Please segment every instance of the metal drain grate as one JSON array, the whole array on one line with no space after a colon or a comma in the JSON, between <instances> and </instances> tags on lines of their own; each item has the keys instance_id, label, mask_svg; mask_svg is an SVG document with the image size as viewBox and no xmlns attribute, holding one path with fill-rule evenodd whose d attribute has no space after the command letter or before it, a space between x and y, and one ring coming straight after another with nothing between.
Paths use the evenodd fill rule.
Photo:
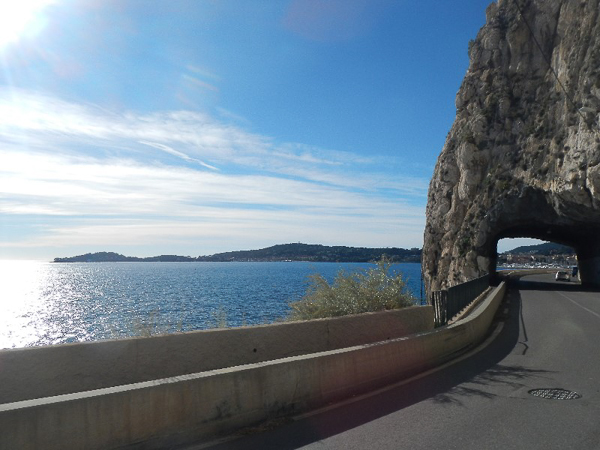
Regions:
<instances>
[{"instance_id":1,"label":"metal drain grate","mask_svg":"<svg viewBox=\"0 0 600 450\"><path fill-rule=\"evenodd\" d=\"M542 398L546 399L557 400L567 400L578 399L582 396L576 392L558 388L544 388L542 389L533 389L527 392L531 395Z\"/></svg>"}]
</instances>

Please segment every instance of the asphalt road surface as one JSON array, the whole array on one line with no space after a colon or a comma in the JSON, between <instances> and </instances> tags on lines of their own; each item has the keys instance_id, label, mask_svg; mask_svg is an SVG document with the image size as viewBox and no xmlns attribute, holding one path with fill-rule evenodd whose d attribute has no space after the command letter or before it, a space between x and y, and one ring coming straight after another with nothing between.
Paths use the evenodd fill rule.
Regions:
<instances>
[{"instance_id":1,"label":"asphalt road surface","mask_svg":"<svg viewBox=\"0 0 600 450\"><path fill-rule=\"evenodd\" d=\"M268 430L193 448L217 450L234 449L301 449L462 449L600 449L600 292L585 291L576 283L557 282L549 275L527 276L513 285L499 311L498 321L493 328L498 334L483 349L456 363L432 374L326 411L296 418ZM541 391L547 395L582 396L576 399L549 399L532 395L530 391L535 389L561 389L565 391Z\"/></svg>"}]
</instances>

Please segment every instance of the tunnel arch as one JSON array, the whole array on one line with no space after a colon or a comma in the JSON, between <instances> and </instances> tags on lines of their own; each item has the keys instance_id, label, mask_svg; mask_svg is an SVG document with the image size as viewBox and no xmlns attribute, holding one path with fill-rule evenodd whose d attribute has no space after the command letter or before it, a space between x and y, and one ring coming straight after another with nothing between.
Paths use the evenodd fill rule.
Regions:
<instances>
[{"instance_id":1,"label":"tunnel arch","mask_svg":"<svg viewBox=\"0 0 600 450\"><path fill-rule=\"evenodd\" d=\"M573 266L577 266L577 262L575 250L572 246L566 244L545 239L545 240L534 238L530 236L520 236L514 237L501 238L497 241L496 252L496 258L491 262L490 269L490 279L498 282L501 278L501 271L498 269L503 266L510 268L518 269L526 267L531 264L538 265L542 267L559 268L571 270ZM555 250L551 247L547 252L531 254L520 252L515 252L515 250L523 248L536 248L546 244L557 244L563 246L562 248ZM500 251L501 241L506 248L506 241L520 238L524 238L529 242L512 244L509 250ZM528 255L532 257L528 259L524 258ZM555 258L562 255L563 259Z\"/></svg>"},{"instance_id":2,"label":"tunnel arch","mask_svg":"<svg viewBox=\"0 0 600 450\"><path fill-rule=\"evenodd\" d=\"M500 240L506 238L531 238L560 244L570 247L575 251L578 269L582 284L591 287L600 287L600 251L598 227L587 224L554 224L545 222L527 223L521 223L503 229L492 235L490 240L491 246L488 250L489 257L488 273L493 284L498 280L497 264L498 256L497 245ZM521 219L516 222L523 222Z\"/></svg>"}]
</instances>

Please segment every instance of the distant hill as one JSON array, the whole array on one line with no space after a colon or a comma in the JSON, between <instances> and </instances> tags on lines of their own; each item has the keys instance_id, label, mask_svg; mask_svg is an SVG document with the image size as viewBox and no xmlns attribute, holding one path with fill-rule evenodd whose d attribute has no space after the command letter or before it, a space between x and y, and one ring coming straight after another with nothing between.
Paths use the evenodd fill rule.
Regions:
<instances>
[{"instance_id":1,"label":"distant hill","mask_svg":"<svg viewBox=\"0 0 600 450\"><path fill-rule=\"evenodd\" d=\"M114 252L99 252L95 253L88 253L83 255L61 258L54 258L54 262L189 262L196 261L196 259L191 257L172 255L163 255L159 256L142 258L125 256Z\"/></svg>"},{"instance_id":2,"label":"distant hill","mask_svg":"<svg viewBox=\"0 0 600 450\"><path fill-rule=\"evenodd\" d=\"M197 259L201 261L287 261L344 262L367 262L380 259L384 254L394 261L401 262L420 262L421 249L415 248L411 249L393 248L363 248L340 246L327 246L316 244L293 243L277 245L259 250L237 251L216 254L209 256L202 256Z\"/></svg>"},{"instance_id":3,"label":"distant hill","mask_svg":"<svg viewBox=\"0 0 600 450\"><path fill-rule=\"evenodd\" d=\"M408 249L396 248L363 248L340 246L327 246L315 244L308 244L294 243L277 245L263 249L226 252L207 256L200 256L196 258L186 256L166 255L142 258L125 256L114 252L99 252L64 258L55 258L53 262L192 262L271 261L303 261L326 262L368 262L378 260L385 254L394 262L420 262L421 250L417 248Z\"/></svg>"},{"instance_id":4,"label":"distant hill","mask_svg":"<svg viewBox=\"0 0 600 450\"><path fill-rule=\"evenodd\" d=\"M549 242L540 244L527 246L521 246L509 251L503 253L506 254L521 254L542 255L547 256L557 254L575 254L575 250L571 247L554 243Z\"/></svg>"}]
</instances>

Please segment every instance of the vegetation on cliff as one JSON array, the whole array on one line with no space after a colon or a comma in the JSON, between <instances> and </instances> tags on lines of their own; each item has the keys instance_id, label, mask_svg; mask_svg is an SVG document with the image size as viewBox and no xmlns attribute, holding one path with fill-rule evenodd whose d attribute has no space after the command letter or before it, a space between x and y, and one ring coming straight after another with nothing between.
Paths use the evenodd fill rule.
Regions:
<instances>
[{"instance_id":1,"label":"vegetation on cliff","mask_svg":"<svg viewBox=\"0 0 600 450\"><path fill-rule=\"evenodd\" d=\"M362 248L342 246L329 246L314 244L291 243L274 246L258 250L240 251L221 253L210 256L202 256L197 259L203 261L287 261L340 262L369 262L381 259L382 255L386 255L394 262L420 262L421 250L416 248L411 249L393 248Z\"/></svg>"}]
</instances>

